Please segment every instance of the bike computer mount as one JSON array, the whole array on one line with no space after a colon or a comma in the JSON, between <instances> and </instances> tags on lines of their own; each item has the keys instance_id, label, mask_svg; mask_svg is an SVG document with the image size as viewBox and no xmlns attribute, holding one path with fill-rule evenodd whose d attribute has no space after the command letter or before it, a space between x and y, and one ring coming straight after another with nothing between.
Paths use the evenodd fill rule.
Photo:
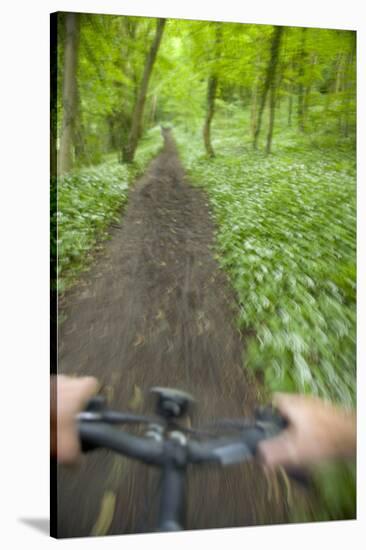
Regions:
<instances>
[{"instance_id":1,"label":"bike computer mount","mask_svg":"<svg viewBox=\"0 0 366 550\"><path fill-rule=\"evenodd\" d=\"M183 417L188 411L191 406L195 401L193 397L188 393L177 389L156 386L151 388L149 392L156 396L156 411L158 415L168 420L171 419L177 419Z\"/></svg>"}]
</instances>

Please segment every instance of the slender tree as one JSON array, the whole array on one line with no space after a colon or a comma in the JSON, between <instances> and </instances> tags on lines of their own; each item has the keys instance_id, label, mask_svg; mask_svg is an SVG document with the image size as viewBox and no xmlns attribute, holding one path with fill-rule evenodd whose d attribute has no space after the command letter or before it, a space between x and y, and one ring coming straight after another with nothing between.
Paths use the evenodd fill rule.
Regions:
<instances>
[{"instance_id":1,"label":"slender tree","mask_svg":"<svg viewBox=\"0 0 366 550\"><path fill-rule=\"evenodd\" d=\"M292 118L293 100L292 91L291 86L289 91L288 98L288 126L291 127L292 123Z\"/></svg>"},{"instance_id":2,"label":"slender tree","mask_svg":"<svg viewBox=\"0 0 366 550\"><path fill-rule=\"evenodd\" d=\"M356 55L356 33L352 31L351 38L351 43L350 50L348 54L347 70L345 72L345 80L344 84L345 96L345 110L343 122L343 135L346 139L349 134L350 121L351 117L351 106L353 93L352 92L353 86L355 85L354 76L354 66Z\"/></svg>"},{"instance_id":3,"label":"slender tree","mask_svg":"<svg viewBox=\"0 0 366 550\"><path fill-rule=\"evenodd\" d=\"M258 71L253 79L253 84L251 92L251 102L250 121L250 125L251 135L253 139L255 135L257 122L258 95L259 89L259 78ZM257 68L259 65L259 55L257 55Z\"/></svg>"},{"instance_id":4,"label":"slender tree","mask_svg":"<svg viewBox=\"0 0 366 550\"><path fill-rule=\"evenodd\" d=\"M301 31L301 44L299 53L298 58L298 101L297 110L298 122L298 126L301 132L305 132L305 96L304 77L305 71L306 49L306 33L307 29L305 26Z\"/></svg>"},{"instance_id":5,"label":"slender tree","mask_svg":"<svg viewBox=\"0 0 366 550\"><path fill-rule=\"evenodd\" d=\"M273 76L271 80L269 93L270 95L269 108L270 106L269 120L269 124L267 136L266 149L266 154L269 154L271 151L272 140L275 117L276 99L277 91L281 85L281 79L282 69L278 69L278 65L279 52L281 44L281 39L283 32L283 27L279 27L273 45L272 51L272 55L275 60L274 65L275 65L273 70L274 72Z\"/></svg>"},{"instance_id":6,"label":"slender tree","mask_svg":"<svg viewBox=\"0 0 366 550\"><path fill-rule=\"evenodd\" d=\"M313 53L311 56L310 61L309 67L310 73L310 77L305 87L303 103L303 128L306 129L309 112L309 108L311 92L313 83L312 78L313 78L312 74L315 67L317 63L317 55Z\"/></svg>"},{"instance_id":7,"label":"slender tree","mask_svg":"<svg viewBox=\"0 0 366 550\"><path fill-rule=\"evenodd\" d=\"M67 13L65 19L65 36L64 59L63 94L62 100L63 112L62 128L61 133L60 142L59 165L58 170L60 174L68 171L72 168L76 135L76 123L78 115L77 69L78 63L78 54L80 27L79 13Z\"/></svg>"},{"instance_id":8,"label":"slender tree","mask_svg":"<svg viewBox=\"0 0 366 550\"><path fill-rule=\"evenodd\" d=\"M207 92L207 107L205 120L203 130L203 136L206 152L209 157L214 157L215 155L212 145L211 140L211 124L214 114L215 101L218 81L217 75L210 75L208 79Z\"/></svg>"},{"instance_id":9,"label":"slender tree","mask_svg":"<svg viewBox=\"0 0 366 550\"><path fill-rule=\"evenodd\" d=\"M144 69L133 112L129 134L127 143L123 145L122 153L122 157L125 162L133 162L134 157L141 129L141 125L149 82L164 30L165 23L165 19L157 19L156 24L156 31L149 51L146 57Z\"/></svg>"},{"instance_id":10,"label":"slender tree","mask_svg":"<svg viewBox=\"0 0 366 550\"><path fill-rule=\"evenodd\" d=\"M266 72L266 76L260 101L258 112L258 116L254 136L253 147L257 148L258 139L261 127L263 113L268 93L270 91L271 98L270 113L270 130L267 139L267 150L269 142L269 148L271 143L274 119L275 93L275 84L276 70L278 62L279 53L281 38L283 31L283 26L275 26L273 31L271 43L270 57Z\"/></svg>"},{"instance_id":11,"label":"slender tree","mask_svg":"<svg viewBox=\"0 0 366 550\"><path fill-rule=\"evenodd\" d=\"M208 78L207 89L207 104L206 115L203 130L203 136L206 152L209 157L214 157L215 153L211 141L211 124L215 110L215 102L218 85L218 69L217 65L221 55L222 29L222 23L215 23L215 47L214 54L215 56L214 67Z\"/></svg>"}]
</instances>

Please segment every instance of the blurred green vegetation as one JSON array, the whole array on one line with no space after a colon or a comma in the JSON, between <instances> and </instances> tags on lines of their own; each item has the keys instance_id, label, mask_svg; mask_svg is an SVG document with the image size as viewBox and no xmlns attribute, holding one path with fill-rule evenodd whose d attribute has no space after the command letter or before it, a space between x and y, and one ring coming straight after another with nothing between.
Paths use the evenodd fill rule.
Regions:
<instances>
[{"instance_id":1,"label":"blurred green vegetation","mask_svg":"<svg viewBox=\"0 0 366 550\"><path fill-rule=\"evenodd\" d=\"M217 225L217 259L230 278L236 293L239 310L237 325L246 335L245 367L263 375L266 389L314 393L350 407L355 407L356 391L356 32L350 31L217 22L167 20L157 42L159 22L152 18L60 13L57 17L57 78L53 88L51 147L51 166L54 183L51 195L51 252L57 259L58 291L68 288L89 265L96 247L108 234L108 226L119 218L122 206L127 202L129 185L162 146L158 124L172 127L183 161L193 183L206 189ZM355 467L336 464L318 473L316 482L318 505L307 511L293 510L293 519L345 519L355 517ZM137 129L138 145L133 162L125 163L125 151Z\"/></svg>"},{"instance_id":2,"label":"blurred green vegetation","mask_svg":"<svg viewBox=\"0 0 366 550\"><path fill-rule=\"evenodd\" d=\"M127 201L129 185L144 171L149 161L157 155L162 145L160 128L156 127L149 130L141 141L133 164L120 164L114 156L109 155L103 163L82 168L65 174L59 178L57 192L57 206L52 213L51 222L53 226L51 233L51 244L58 253L57 272L57 292L63 292L75 282L80 274L88 268L96 250L108 236L111 223L120 221L122 210Z\"/></svg>"},{"instance_id":3,"label":"blurred green vegetation","mask_svg":"<svg viewBox=\"0 0 366 550\"><path fill-rule=\"evenodd\" d=\"M298 139L296 131L289 129L275 138L276 152L270 156L252 151L249 138L243 139L241 130L243 121L240 111L236 115L231 107L230 121L226 118L224 105L213 126L213 143L221 152L213 159L207 159L199 132L188 132L180 126L175 129L181 156L192 182L207 191L216 223L217 260L229 276L236 293L239 310L237 325L246 335L244 366L263 375L268 390L309 393L330 399L346 407L355 407L356 391L356 169L352 142L338 144L335 136L320 150L313 143L322 140L322 133ZM318 504L307 510L293 509L293 521L355 518L356 501L355 497L356 473L354 465L338 464L322 470L316 477L316 491Z\"/></svg>"},{"instance_id":4,"label":"blurred green vegetation","mask_svg":"<svg viewBox=\"0 0 366 550\"><path fill-rule=\"evenodd\" d=\"M211 107L214 122L216 113L222 113L228 122L235 112L235 124L244 139L254 142L255 133L259 133L258 149L262 149L269 135L268 114L275 115L273 126L273 150L281 142L288 129L297 130L296 148L304 137L313 136L314 146L326 147L327 142L340 144L355 141L356 120L356 35L355 31L232 23L221 23L202 21L167 20L152 65L150 51L156 37L158 20L153 18L90 14L61 13L56 14L57 45L53 58L57 66L53 91L53 148L58 154L57 165L59 175L73 168L100 163L106 154L115 153L121 161L124 148L128 142L141 98L142 83L147 77L148 87L143 98L142 118L138 120L139 138L150 128L160 123L182 125L188 130L202 129L207 112ZM270 62L275 29L281 32L275 67ZM219 142L217 154L223 144Z\"/></svg>"},{"instance_id":5,"label":"blurred green vegetation","mask_svg":"<svg viewBox=\"0 0 366 550\"><path fill-rule=\"evenodd\" d=\"M205 158L200 135L176 130L183 160L193 180L204 187L208 192L218 226L217 239L220 265L229 273L240 303L239 329L255 329L256 337L250 340L246 352L246 363L250 368L263 370L267 384L274 390L312 392L349 405L354 404L355 395L356 253L356 188L355 159L351 148L339 149L335 145L321 150L303 140L296 150L295 136L282 136L274 154L267 156L261 152L253 152L241 137L233 115L228 125L219 119L213 130L213 144L220 144L220 154L211 160Z\"/></svg>"}]
</instances>

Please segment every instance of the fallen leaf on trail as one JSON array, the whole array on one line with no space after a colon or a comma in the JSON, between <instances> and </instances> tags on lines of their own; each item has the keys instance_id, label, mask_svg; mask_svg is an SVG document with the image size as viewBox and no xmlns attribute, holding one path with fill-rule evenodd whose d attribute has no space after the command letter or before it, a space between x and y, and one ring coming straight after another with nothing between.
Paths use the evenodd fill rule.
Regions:
<instances>
[{"instance_id":1,"label":"fallen leaf on trail","mask_svg":"<svg viewBox=\"0 0 366 550\"><path fill-rule=\"evenodd\" d=\"M137 335L137 337L134 343L133 342L134 347L136 347L144 343L145 339L143 335Z\"/></svg>"},{"instance_id":2,"label":"fallen leaf on trail","mask_svg":"<svg viewBox=\"0 0 366 550\"><path fill-rule=\"evenodd\" d=\"M142 392L140 387L135 384L134 387L134 392L132 397L128 404L131 409L135 410L139 407L142 402Z\"/></svg>"},{"instance_id":3,"label":"fallen leaf on trail","mask_svg":"<svg viewBox=\"0 0 366 550\"><path fill-rule=\"evenodd\" d=\"M117 455L113 457L113 461L109 472L105 482L105 486L111 490L116 489L120 486L124 473L124 465L126 464L127 458Z\"/></svg>"},{"instance_id":4,"label":"fallen leaf on trail","mask_svg":"<svg viewBox=\"0 0 366 550\"><path fill-rule=\"evenodd\" d=\"M293 505L292 492L290 483L289 478L284 468L281 467L279 470L282 475L283 479L285 483L286 491L286 497L288 506L290 507Z\"/></svg>"},{"instance_id":5,"label":"fallen leaf on trail","mask_svg":"<svg viewBox=\"0 0 366 550\"><path fill-rule=\"evenodd\" d=\"M113 519L114 514L116 497L115 493L111 491L107 491L103 496L101 503L100 511L96 522L93 527L91 532L91 536L103 536L107 534Z\"/></svg>"}]
</instances>

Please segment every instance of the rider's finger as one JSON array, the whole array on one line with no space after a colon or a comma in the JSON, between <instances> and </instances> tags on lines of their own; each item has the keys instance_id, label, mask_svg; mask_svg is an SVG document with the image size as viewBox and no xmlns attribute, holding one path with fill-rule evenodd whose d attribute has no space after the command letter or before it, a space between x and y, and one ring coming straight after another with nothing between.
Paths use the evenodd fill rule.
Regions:
<instances>
[{"instance_id":1,"label":"rider's finger","mask_svg":"<svg viewBox=\"0 0 366 550\"><path fill-rule=\"evenodd\" d=\"M285 418L292 424L298 424L303 418L304 410L308 410L309 404L308 397L303 395L294 394L288 393L276 393L273 397L273 404L278 410L284 418Z\"/></svg>"},{"instance_id":2,"label":"rider's finger","mask_svg":"<svg viewBox=\"0 0 366 550\"><path fill-rule=\"evenodd\" d=\"M282 414L284 418L289 419L293 410L295 405L292 399L293 394L285 393L275 393L272 398L272 403L275 408Z\"/></svg>"},{"instance_id":3,"label":"rider's finger","mask_svg":"<svg viewBox=\"0 0 366 550\"><path fill-rule=\"evenodd\" d=\"M86 404L91 397L96 394L99 388L99 382L95 377L87 376L88 377L83 377L78 380L79 384L80 396L80 400L82 405Z\"/></svg>"},{"instance_id":4,"label":"rider's finger","mask_svg":"<svg viewBox=\"0 0 366 550\"><path fill-rule=\"evenodd\" d=\"M300 459L295 441L294 440L291 433L285 431L284 433L272 439L261 442L258 447L258 454L261 461L267 466L271 468L282 466L298 466L300 463Z\"/></svg>"}]
</instances>

